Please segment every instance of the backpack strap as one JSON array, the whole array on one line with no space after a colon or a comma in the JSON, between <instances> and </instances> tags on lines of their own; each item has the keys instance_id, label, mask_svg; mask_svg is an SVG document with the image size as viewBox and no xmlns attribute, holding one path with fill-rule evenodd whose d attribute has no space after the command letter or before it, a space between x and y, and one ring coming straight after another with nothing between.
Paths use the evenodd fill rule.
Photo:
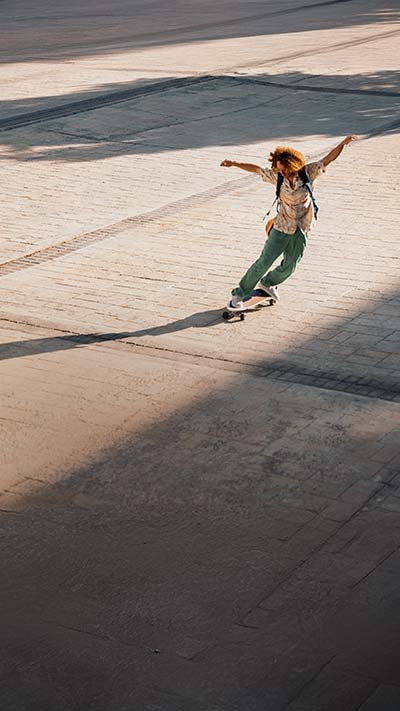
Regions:
<instances>
[{"instance_id":1,"label":"backpack strap","mask_svg":"<svg viewBox=\"0 0 400 711\"><path fill-rule=\"evenodd\" d=\"M305 166L298 171L299 176L302 181L303 185L307 190L310 196L313 207L314 216L317 220L318 210L319 210L312 188L311 184L306 173ZM271 207L264 217L264 219L269 215L274 205L279 202L279 197L284 178L280 173L278 173L276 187L275 199L271 206ZM277 209L278 211L279 204Z\"/></svg>"},{"instance_id":2,"label":"backpack strap","mask_svg":"<svg viewBox=\"0 0 400 711\"><path fill-rule=\"evenodd\" d=\"M264 221L266 217L270 215L272 209L277 202L278 204L280 191L283 183L283 177L279 172L277 176L276 189L275 198L270 208L263 218L263 222ZM277 207L277 213L278 211L278 205Z\"/></svg>"},{"instance_id":3,"label":"backpack strap","mask_svg":"<svg viewBox=\"0 0 400 711\"><path fill-rule=\"evenodd\" d=\"M278 200L283 182L284 179L281 173L278 173L276 187L276 200Z\"/></svg>"},{"instance_id":4,"label":"backpack strap","mask_svg":"<svg viewBox=\"0 0 400 711\"><path fill-rule=\"evenodd\" d=\"M299 176L303 183L303 185L307 190L310 196L313 207L314 215L315 219L317 219L318 211L319 210L312 188L311 184L306 173L305 166L298 171Z\"/></svg>"}]
</instances>

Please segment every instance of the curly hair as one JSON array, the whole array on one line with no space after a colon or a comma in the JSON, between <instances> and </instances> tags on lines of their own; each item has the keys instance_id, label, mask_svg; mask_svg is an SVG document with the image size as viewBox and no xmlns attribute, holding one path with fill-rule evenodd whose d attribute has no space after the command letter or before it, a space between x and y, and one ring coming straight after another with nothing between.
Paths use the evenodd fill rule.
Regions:
<instances>
[{"instance_id":1,"label":"curly hair","mask_svg":"<svg viewBox=\"0 0 400 711\"><path fill-rule=\"evenodd\" d=\"M270 152L269 162L271 162L272 169L276 171L278 162L282 163L287 169L296 172L305 166L305 157L301 152L293 148L282 146L277 146L273 152Z\"/></svg>"}]
</instances>

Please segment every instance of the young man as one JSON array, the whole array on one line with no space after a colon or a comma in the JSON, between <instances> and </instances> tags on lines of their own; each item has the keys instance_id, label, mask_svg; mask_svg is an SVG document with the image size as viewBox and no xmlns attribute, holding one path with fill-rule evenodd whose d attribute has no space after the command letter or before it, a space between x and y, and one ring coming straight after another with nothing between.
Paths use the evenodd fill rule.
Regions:
<instances>
[{"instance_id":1,"label":"young man","mask_svg":"<svg viewBox=\"0 0 400 711\"><path fill-rule=\"evenodd\" d=\"M260 256L243 276L238 286L231 291L232 295L227 305L229 309L241 309L243 305L243 298L257 286L278 301L277 285L285 281L295 270L302 257L306 244L308 233L315 221L315 201L300 176L301 174L307 178L311 186L317 177L323 173L328 165L340 155L345 145L356 139L356 136L347 136L320 161L306 164L303 154L293 148L278 146L270 155L271 168L263 168L254 164L225 160L220 163L222 167L236 167L246 171L260 175L263 181L276 185L279 173L283 178L280 189L278 203L278 213L275 218ZM280 255L284 255L281 263L273 270L269 271L273 263Z\"/></svg>"}]
</instances>

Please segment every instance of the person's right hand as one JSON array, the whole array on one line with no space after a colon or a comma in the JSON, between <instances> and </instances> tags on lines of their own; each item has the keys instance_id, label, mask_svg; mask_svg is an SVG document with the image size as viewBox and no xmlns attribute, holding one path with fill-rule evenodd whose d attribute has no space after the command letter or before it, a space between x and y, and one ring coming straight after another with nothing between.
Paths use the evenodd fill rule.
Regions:
<instances>
[{"instance_id":1,"label":"person's right hand","mask_svg":"<svg viewBox=\"0 0 400 711\"><path fill-rule=\"evenodd\" d=\"M226 159L222 161L220 165L222 167L232 167L233 163L234 162L228 159Z\"/></svg>"},{"instance_id":2,"label":"person's right hand","mask_svg":"<svg viewBox=\"0 0 400 711\"><path fill-rule=\"evenodd\" d=\"M353 141L358 139L358 136L356 135L349 135L344 138L342 142L343 145L347 145Z\"/></svg>"}]
</instances>

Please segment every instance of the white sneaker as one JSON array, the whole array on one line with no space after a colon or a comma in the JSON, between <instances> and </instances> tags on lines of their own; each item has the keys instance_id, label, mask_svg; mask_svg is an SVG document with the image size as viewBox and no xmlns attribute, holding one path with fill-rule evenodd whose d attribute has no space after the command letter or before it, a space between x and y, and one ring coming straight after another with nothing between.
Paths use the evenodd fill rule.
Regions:
<instances>
[{"instance_id":1,"label":"white sneaker","mask_svg":"<svg viewBox=\"0 0 400 711\"><path fill-rule=\"evenodd\" d=\"M260 289L277 301L281 298L280 297L277 290L279 288L276 286L266 286L261 283L256 287Z\"/></svg>"},{"instance_id":2,"label":"white sneaker","mask_svg":"<svg viewBox=\"0 0 400 711\"><path fill-rule=\"evenodd\" d=\"M227 304L226 308L231 310L238 309L238 310L243 308L243 302L240 296L232 295L230 299Z\"/></svg>"}]
</instances>

